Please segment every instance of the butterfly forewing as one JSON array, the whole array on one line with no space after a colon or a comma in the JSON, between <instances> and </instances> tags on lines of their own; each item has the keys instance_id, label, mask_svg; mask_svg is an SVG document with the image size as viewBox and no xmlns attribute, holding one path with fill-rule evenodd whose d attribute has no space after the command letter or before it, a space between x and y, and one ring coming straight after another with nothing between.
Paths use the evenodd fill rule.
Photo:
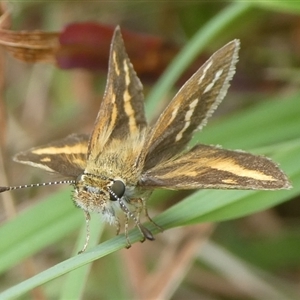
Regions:
<instances>
[{"instance_id":1,"label":"butterfly forewing","mask_svg":"<svg viewBox=\"0 0 300 300\"><path fill-rule=\"evenodd\" d=\"M56 172L68 177L76 177L85 168L86 164L87 157L88 135L82 134L72 134L67 137L57 141L38 147L36 147L20 153L15 156L14 159L17 162L25 164L44 169L51 172Z\"/></svg>"},{"instance_id":2,"label":"butterfly forewing","mask_svg":"<svg viewBox=\"0 0 300 300\"><path fill-rule=\"evenodd\" d=\"M119 27L117 27L114 33L111 46L109 62L109 66L107 82L104 97L101 103L100 108L90 140L88 153L95 157L102 151L109 138L109 140L126 138L130 135L135 135L147 126L144 110L144 99L142 91L142 85L134 70L132 65L127 55Z\"/></svg>"},{"instance_id":3,"label":"butterfly forewing","mask_svg":"<svg viewBox=\"0 0 300 300\"><path fill-rule=\"evenodd\" d=\"M266 157L254 155L244 152L227 150L216 147L204 145L197 145L187 153L180 156L161 163L144 173L140 182L141 186L147 186L152 188L181 189L196 189L203 188L226 189L278 189L290 187L288 180L284 173L280 170L276 164Z\"/></svg>"},{"instance_id":4,"label":"butterfly forewing","mask_svg":"<svg viewBox=\"0 0 300 300\"><path fill-rule=\"evenodd\" d=\"M159 118L151 132L145 151L148 151L146 159L146 164L145 169L150 168L163 159L166 159L183 150L186 145L190 140L194 131L202 128L206 123L208 118L218 106L226 94L231 80L235 72L235 66L238 59L239 41L235 40L226 45L211 56L208 60L185 84L178 92Z\"/></svg>"}]
</instances>

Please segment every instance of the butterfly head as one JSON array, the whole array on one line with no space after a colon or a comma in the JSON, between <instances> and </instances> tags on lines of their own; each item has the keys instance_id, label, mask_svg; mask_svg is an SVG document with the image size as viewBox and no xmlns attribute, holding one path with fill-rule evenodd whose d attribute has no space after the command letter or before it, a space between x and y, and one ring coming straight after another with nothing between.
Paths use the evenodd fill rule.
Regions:
<instances>
[{"instance_id":1,"label":"butterfly head","mask_svg":"<svg viewBox=\"0 0 300 300\"><path fill-rule=\"evenodd\" d=\"M83 173L77 177L75 184L74 200L75 204L86 211L91 212L96 212L101 213L109 218L111 223L113 220L115 215L114 208L116 202L120 202L125 194L126 188L125 182L121 179L114 179L102 176L97 176L90 174Z\"/></svg>"},{"instance_id":2,"label":"butterfly head","mask_svg":"<svg viewBox=\"0 0 300 300\"><path fill-rule=\"evenodd\" d=\"M120 226L119 220L115 213L116 208L120 208L128 219L132 219L142 234L143 238L142 240L146 239L153 240L154 238L150 231L140 223L139 217L128 208L128 200L132 195L133 191L131 187L126 186L125 182L119 178L114 179L103 176L98 176L96 175L83 173L77 177L75 184L74 201L77 206L88 212L95 212L102 213L105 220L112 224L116 225L118 233L119 232ZM127 246L130 246L129 241Z\"/></svg>"}]
</instances>

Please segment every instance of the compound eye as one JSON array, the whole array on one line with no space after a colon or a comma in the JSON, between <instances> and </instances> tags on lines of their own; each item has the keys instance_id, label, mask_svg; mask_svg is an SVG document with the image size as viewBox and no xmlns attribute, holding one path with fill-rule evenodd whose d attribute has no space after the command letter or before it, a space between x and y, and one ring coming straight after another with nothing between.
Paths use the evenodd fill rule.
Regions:
<instances>
[{"instance_id":1,"label":"compound eye","mask_svg":"<svg viewBox=\"0 0 300 300\"><path fill-rule=\"evenodd\" d=\"M115 180L110 187L110 189L113 193L112 195L110 192L110 200L115 201L118 199L116 198L120 198L124 195L125 191L125 185L123 181L119 180Z\"/></svg>"}]
</instances>

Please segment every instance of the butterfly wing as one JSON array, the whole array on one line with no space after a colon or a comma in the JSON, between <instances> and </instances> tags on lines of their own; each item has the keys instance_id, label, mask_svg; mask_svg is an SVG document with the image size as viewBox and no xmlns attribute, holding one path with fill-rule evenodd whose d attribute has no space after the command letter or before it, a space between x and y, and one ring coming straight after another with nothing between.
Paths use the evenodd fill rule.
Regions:
<instances>
[{"instance_id":1,"label":"butterfly wing","mask_svg":"<svg viewBox=\"0 0 300 300\"><path fill-rule=\"evenodd\" d=\"M63 139L38 147L33 148L21 153L17 154L14 158L15 161L21 163L44 169L48 171L53 172L59 173L64 176L73 178L78 176L84 169L86 165L87 155L87 151L89 136L82 134L80 135L76 134L72 134Z\"/></svg>"},{"instance_id":2,"label":"butterfly wing","mask_svg":"<svg viewBox=\"0 0 300 300\"><path fill-rule=\"evenodd\" d=\"M91 137L88 150L89 159L93 160L103 149L108 140L127 138L130 135L135 135L147 126L144 110L144 101L142 89L142 85L133 68L127 55L119 26L114 31L110 52L108 76L104 97L101 103L99 111Z\"/></svg>"},{"instance_id":3,"label":"butterfly wing","mask_svg":"<svg viewBox=\"0 0 300 300\"><path fill-rule=\"evenodd\" d=\"M197 145L188 152L180 156L161 163L144 173L139 185L150 188L181 189L197 189L202 188L225 189L278 189L289 188L290 184L284 173L280 170L276 164L266 157L254 155L244 152L227 150L216 147L204 145Z\"/></svg>"},{"instance_id":4,"label":"butterfly wing","mask_svg":"<svg viewBox=\"0 0 300 300\"><path fill-rule=\"evenodd\" d=\"M189 79L179 91L159 118L150 134L145 150L146 151L145 170L152 167L162 160L168 159L177 153L183 150L186 145L190 140L195 130L200 130L206 123L208 119L226 95L229 83L235 72L235 65L238 59L239 40L234 40L213 54L199 70Z\"/></svg>"}]
</instances>

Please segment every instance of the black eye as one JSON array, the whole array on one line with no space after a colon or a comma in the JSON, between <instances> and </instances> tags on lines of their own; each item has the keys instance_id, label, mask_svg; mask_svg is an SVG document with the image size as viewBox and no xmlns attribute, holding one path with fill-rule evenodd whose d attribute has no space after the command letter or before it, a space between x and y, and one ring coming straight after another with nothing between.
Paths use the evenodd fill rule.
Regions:
<instances>
[{"instance_id":1,"label":"black eye","mask_svg":"<svg viewBox=\"0 0 300 300\"><path fill-rule=\"evenodd\" d=\"M125 185L123 181L119 180L115 180L110 187L110 188L113 193L112 195L110 192L110 200L114 201L118 200L116 198L116 195L119 199L120 198L124 195L125 191Z\"/></svg>"}]
</instances>

